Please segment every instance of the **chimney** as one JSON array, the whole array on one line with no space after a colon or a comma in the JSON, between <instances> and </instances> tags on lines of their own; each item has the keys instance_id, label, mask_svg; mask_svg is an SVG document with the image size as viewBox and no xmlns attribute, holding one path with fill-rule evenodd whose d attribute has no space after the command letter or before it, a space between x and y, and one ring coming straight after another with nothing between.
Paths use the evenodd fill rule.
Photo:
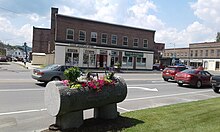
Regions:
<instances>
[{"instance_id":1,"label":"chimney","mask_svg":"<svg viewBox=\"0 0 220 132\"><path fill-rule=\"evenodd\" d=\"M50 44L50 53L53 53L55 49L55 33L56 19L55 21L56 17L56 14L58 14L58 8L56 8L52 7L51 10L51 38L49 44L50 42L49 46Z\"/></svg>"}]
</instances>

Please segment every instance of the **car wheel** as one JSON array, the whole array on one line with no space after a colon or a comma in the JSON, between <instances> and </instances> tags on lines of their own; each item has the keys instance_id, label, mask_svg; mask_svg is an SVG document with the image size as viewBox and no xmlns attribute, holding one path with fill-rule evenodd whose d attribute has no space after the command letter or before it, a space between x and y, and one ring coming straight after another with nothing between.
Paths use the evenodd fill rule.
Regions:
<instances>
[{"instance_id":1,"label":"car wheel","mask_svg":"<svg viewBox=\"0 0 220 132\"><path fill-rule=\"evenodd\" d=\"M162 78L165 80L163 81L168 81L168 79L166 78Z\"/></svg>"},{"instance_id":2,"label":"car wheel","mask_svg":"<svg viewBox=\"0 0 220 132\"><path fill-rule=\"evenodd\" d=\"M62 80L58 77L54 77L50 80L53 81L59 81Z\"/></svg>"},{"instance_id":3,"label":"car wheel","mask_svg":"<svg viewBox=\"0 0 220 132\"><path fill-rule=\"evenodd\" d=\"M213 85L213 91L216 93L220 93L219 90L220 88L218 87L214 87Z\"/></svg>"},{"instance_id":4,"label":"car wheel","mask_svg":"<svg viewBox=\"0 0 220 132\"><path fill-rule=\"evenodd\" d=\"M178 86L183 86L183 83L178 83Z\"/></svg>"},{"instance_id":5,"label":"car wheel","mask_svg":"<svg viewBox=\"0 0 220 132\"><path fill-rule=\"evenodd\" d=\"M199 88L203 87L202 86L202 83L199 79L196 83L196 87Z\"/></svg>"}]
</instances>

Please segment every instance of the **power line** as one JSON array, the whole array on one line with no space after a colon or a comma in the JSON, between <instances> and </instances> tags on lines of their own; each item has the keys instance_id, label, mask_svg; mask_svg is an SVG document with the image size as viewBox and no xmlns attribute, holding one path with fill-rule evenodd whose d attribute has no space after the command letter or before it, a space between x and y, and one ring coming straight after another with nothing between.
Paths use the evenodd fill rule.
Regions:
<instances>
[{"instance_id":1,"label":"power line","mask_svg":"<svg viewBox=\"0 0 220 132\"><path fill-rule=\"evenodd\" d=\"M1 7L0 8L0 9L10 12L17 14L21 14L19 13L14 11Z\"/></svg>"}]
</instances>

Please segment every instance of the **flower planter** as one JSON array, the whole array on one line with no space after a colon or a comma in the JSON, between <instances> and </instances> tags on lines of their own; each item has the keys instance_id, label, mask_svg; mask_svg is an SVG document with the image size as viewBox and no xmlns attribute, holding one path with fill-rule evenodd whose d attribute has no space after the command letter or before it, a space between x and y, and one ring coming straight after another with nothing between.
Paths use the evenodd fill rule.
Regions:
<instances>
[{"instance_id":1,"label":"flower planter","mask_svg":"<svg viewBox=\"0 0 220 132\"><path fill-rule=\"evenodd\" d=\"M88 87L75 89L71 89L66 86L60 81L53 81L48 83L46 87L45 94L45 105L49 114L53 116L56 116L56 125L61 129L73 128L77 128L81 126L83 123L83 110L94 108L94 118L111 119L118 118L117 105L116 103L123 101L126 97L127 93L127 86L123 78L117 77L117 82L113 85L104 85L101 91L95 91L95 90Z\"/></svg>"}]
</instances>

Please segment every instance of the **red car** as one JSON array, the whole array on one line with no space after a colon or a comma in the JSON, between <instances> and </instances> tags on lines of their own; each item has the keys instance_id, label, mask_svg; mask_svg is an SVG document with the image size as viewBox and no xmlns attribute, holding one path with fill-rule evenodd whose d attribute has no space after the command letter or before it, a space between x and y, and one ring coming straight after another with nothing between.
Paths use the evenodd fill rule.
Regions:
<instances>
[{"instance_id":1,"label":"red car","mask_svg":"<svg viewBox=\"0 0 220 132\"><path fill-rule=\"evenodd\" d=\"M175 80L178 84L179 86L183 86L183 84L187 84L195 87L198 88L202 87L203 85L207 85L211 86L210 79L212 75L213 74L211 74L207 71L196 69L189 69L185 70L176 74L175 79Z\"/></svg>"},{"instance_id":2,"label":"red car","mask_svg":"<svg viewBox=\"0 0 220 132\"><path fill-rule=\"evenodd\" d=\"M186 69L188 69L184 66L170 66L166 68L165 68L162 73L162 76L165 81L168 81L170 79L174 80L174 78L176 74L177 73Z\"/></svg>"}]
</instances>

